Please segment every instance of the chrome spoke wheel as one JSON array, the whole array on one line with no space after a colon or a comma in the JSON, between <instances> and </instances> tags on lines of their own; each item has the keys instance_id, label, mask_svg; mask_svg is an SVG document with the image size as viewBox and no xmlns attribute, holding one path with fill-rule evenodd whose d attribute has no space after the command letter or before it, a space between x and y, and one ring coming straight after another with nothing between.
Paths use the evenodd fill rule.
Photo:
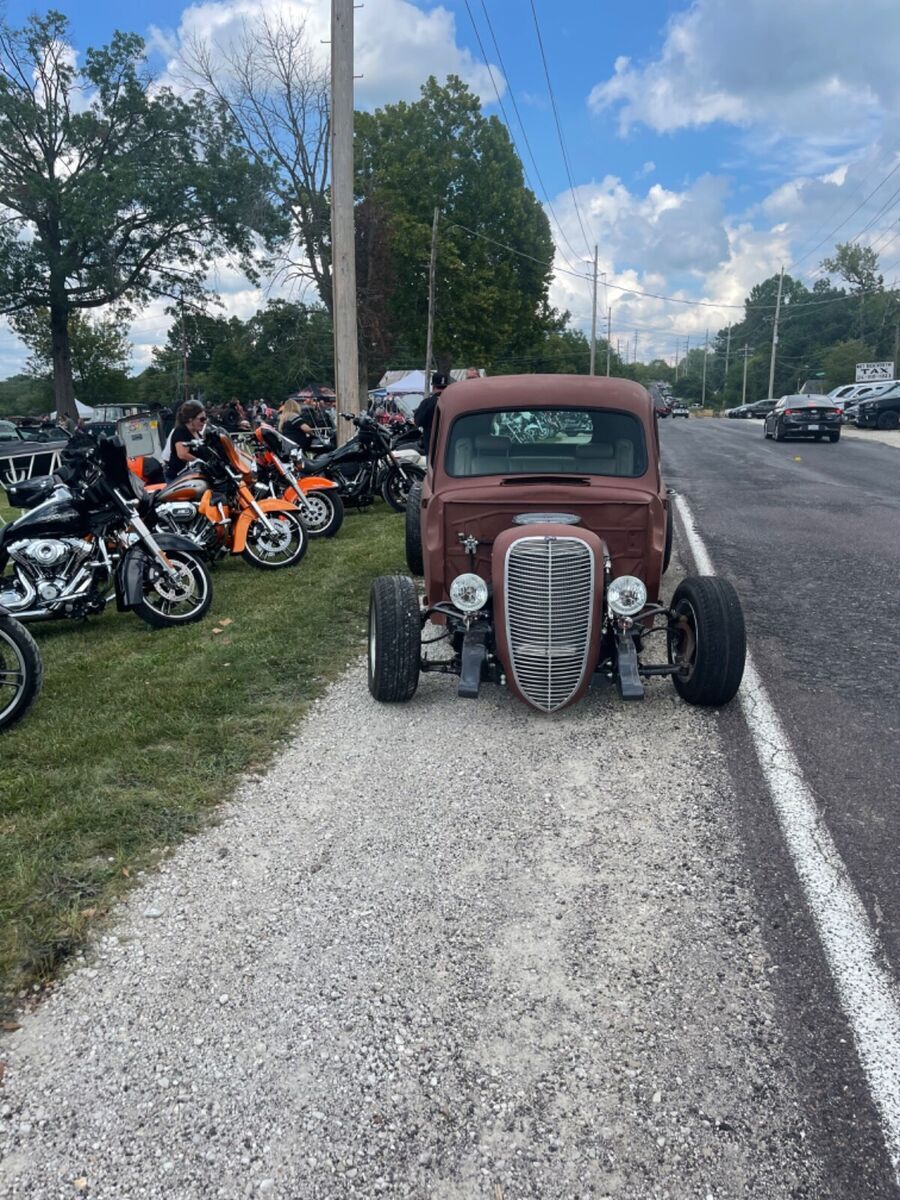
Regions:
<instances>
[{"instance_id":1,"label":"chrome spoke wheel","mask_svg":"<svg viewBox=\"0 0 900 1200\"><path fill-rule=\"evenodd\" d=\"M185 621L206 604L208 593L208 577L200 562L193 557L183 553L170 551L167 556L174 573L170 575L154 562L147 571L143 600L148 609L171 622Z\"/></svg>"}]
</instances>

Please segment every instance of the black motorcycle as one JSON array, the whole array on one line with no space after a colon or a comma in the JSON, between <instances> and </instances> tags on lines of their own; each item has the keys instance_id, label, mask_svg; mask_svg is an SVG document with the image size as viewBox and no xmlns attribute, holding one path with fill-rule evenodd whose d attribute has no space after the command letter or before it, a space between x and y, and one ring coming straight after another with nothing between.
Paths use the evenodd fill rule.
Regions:
<instances>
[{"instance_id":1,"label":"black motorcycle","mask_svg":"<svg viewBox=\"0 0 900 1200\"><path fill-rule=\"evenodd\" d=\"M323 475L338 484L343 502L361 508L370 505L378 492L394 510L405 511L410 486L425 476L421 467L404 462L394 454L392 432L365 412L358 415L341 414L356 426L357 434L343 445L307 460L302 473Z\"/></svg>"},{"instance_id":2,"label":"black motorcycle","mask_svg":"<svg viewBox=\"0 0 900 1200\"><path fill-rule=\"evenodd\" d=\"M4 609L0 607L0 731L7 729L25 716L36 700L42 687L42 662L39 650L25 627Z\"/></svg>"},{"instance_id":3,"label":"black motorcycle","mask_svg":"<svg viewBox=\"0 0 900 1200\"><path fill-rule=\"evenodd\" d=\"M20 621L82 617L102 611L114 595L119 611L129 610L154 627L182 625L201 619L211 606L212 579L195 546L186 537L151 531L152 505L142 483L128 468L125 447L119 438L74 437L62 456L62 467L57 475L12 485L6 490L12 506L29 510L0 529L0 604Z\"/></svg>"}]
</instances>

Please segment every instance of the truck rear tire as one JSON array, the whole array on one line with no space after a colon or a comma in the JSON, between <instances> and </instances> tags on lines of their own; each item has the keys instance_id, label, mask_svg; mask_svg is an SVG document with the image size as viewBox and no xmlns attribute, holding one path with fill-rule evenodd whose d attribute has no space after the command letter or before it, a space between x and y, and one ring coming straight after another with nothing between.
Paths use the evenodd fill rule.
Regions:
<instances>
[{"instance_id":1,"label":"truck rear tire","mask_svg":"<svg viewBox=\"0 0 900 1200\"><path fill-rule=\"evenodd\" d=\"M413 580L406 576L393 575L377 577L372 584L370 595L368 643L368 684L371 695L378 701L390 703L405 702L411 699L418 687L421 653L421 622L417 591Z\"/></svg>"},{"instance_id":2,"label":"truck rear tire","mask_svg":"<svg viewBox=\"0 0 900 1200\"><path fill-rule=\"evenodd\" d=\"M405 515L405 546L407 566L413 575L421 577L424 573L424 566L421 529L421 513L422 481L418 480L410 486Z\"/></svg>"}]
</instances>

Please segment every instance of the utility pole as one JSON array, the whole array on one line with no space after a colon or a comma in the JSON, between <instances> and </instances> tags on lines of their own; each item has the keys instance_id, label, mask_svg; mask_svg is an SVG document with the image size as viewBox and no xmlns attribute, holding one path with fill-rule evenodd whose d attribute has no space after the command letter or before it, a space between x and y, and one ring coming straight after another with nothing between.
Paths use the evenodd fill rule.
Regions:
<instances>
[{"instance_id":1,"label":"utility pole","mask_svg":"<svg viewBox=\"0 0 900 1200\"><path fill-rule=\"evenodd\" d=\"M745 343L744 352L743 379L742 396L742 404L746 404L747 375L749 349Z\"/></svg>"},{"instance_id":2,"label":"utility pole","mask_svg":"<svg viewBox=\"0 0 900 1200\"><path fill-rule=\"evenodd\" d=\"M780 312L784 273L784 267L782 266L779 278L779 282L773 328L773 333L770 363L768 394L769 399L773 399L775 365L777 349Z\"/></svg>"},{"instance_id":3,"label":"utility pole","mask_svg":"<svg viewBox=\"0 0 900 1200\"><path fill-rule=\"evenodd\" d=\"M607 347L606 376L610 377L611 334L611 305L607 305Z\"/></svg>"},{"instance_id":4,"label":"utility pole","mask_svg":"<svg viewBox=\"0 0 900 1200\"><path fill-rule=\"evenodd\" d=\"M359 407L359 386L354 211L353 122L353 72L354 50L353 21L354 0L331 0L331 122L330 133L332 165L331 182L332 279L337 441L339 445L350 438L349 424L340 417L341 411L357 411Z\"/></svg>"},{"instance_id":5,"label":"utility pole","mask_svg":"<svg viewBox=\"0 0 900 1200\"><path fill-rule=\"evenodd\" d=\"M182 385L183 390L182 403L186 402L188 398L188 351L185 324L184 305L183 294L180 303L181 333L182 367L183 380Z\"/></svg>"},{"instance_id":6,"label":"utility pole","mask_svg":"<svg viewBox=\"0 0 900 1200\"><path fill-rule=\"evenodd\" d=\"M894 379L898 378L898 373L900 373L900 322L895 323L894 360Z\"/></svg>"},{"instance_id":7,"label":"utility pole","mask_svg":"<svg viewBox=\"0 0 900 1200\"><path fill-rule=\"evenodd\" d=\"M617 337L617 356L621 362L622 361L621 354L621 340Z\"/></svg>"},{"instance_id":8,"label":"utility pole","mask_svg":"<svg viewBox=\"0 0 900 1200\"><path fill-rule=\"evenodd\" d=\"M638 338L638 332L639 331L635 330L634 337L634 346L632 364L636 364L637 360Z\"/></svg>"},{"instance_id":9,"label":"utility pole","mask_svg":"<svg viewBox=\"0 0 900 1200\"><path fill-rule=\"evenodd\" d=\"M702 373L702 383L701 406L705 408L706 386L708 351L708 328L705 334L704 351Z\"/></svg>"},{"instance_id":10,"label":"utility pole","mask_svg":"<svg viewBox=\"0 0 900 1200\"><path fill-rule=\"evenodd\" d=\"M727 338L726 347L725 364L723 385L724 387L724 380L727 380L727 376L729 367L730 355L731 333L731 324L729 323L727 330Z\"/></svg>"},{"instance_id":11,"label":"utility pole","mask_svg":"<svg viewBox=\"0 0 900 1200\"><path fill-rule=\"evenodd\" d=\"M423 398L428 396L431 390L430 381L433 350L433 333L436 265L439 216L439 206L434 207L429 276L426 354L424 379Z\"/></svg>"},{"instance_id":12,"label":"utility pole","mask_svg":"<svg viewBox=\"0 0 900 1200\"><path fill-rule=\"evenodd\" d=\"M593 285L592 308L591 342L590 347L590 365L589 372L590 376L595 376L596 340L597 307L598 267L598 247L596 243L593 262Z\"/></svg>"},{"instance_id":13,"label":"utility pole","mask_svg":"<svg viewBox=\"0 0 900 1200\"><path fill-rule=\"evenodd\" d=\"M675 380L677 383L678 377L679 360L680 338L676 337L675 358Z\"/></svg>"}]
</instances>

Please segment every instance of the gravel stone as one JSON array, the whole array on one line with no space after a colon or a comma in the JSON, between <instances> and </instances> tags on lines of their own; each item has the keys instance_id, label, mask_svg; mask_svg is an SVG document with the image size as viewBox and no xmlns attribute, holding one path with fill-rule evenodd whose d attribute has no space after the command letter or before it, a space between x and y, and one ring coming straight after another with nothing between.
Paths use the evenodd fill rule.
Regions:
<instances>
[{"instance_id":1,"label":"gravel stone","mask_svg":"<svg viewBox=\"0 0 900 1200\"><path fill-rule=\"evenodd\" d=\"M364 663L357 663L313 708L268 774L246 780L216 825L172 853L121 908L118 920L43 1004L3 1039L4 1078L0 1128L0 1197L71 1198L81 1180L92 1200L216 1200L251 1195L340 1200L345 1197L544 1198L828 1197L828 1182L808 1150L807 1119L787 1069L768 960L729 816L734 802L716 715L685 707L666 680L653 681L644 704L624 705L612 689L596 689L573 710L542 717L493 686L474 703L456 699L453 679L429 674L408 706L378 706L367 695Z\"/></svg>"}]
</instances>

